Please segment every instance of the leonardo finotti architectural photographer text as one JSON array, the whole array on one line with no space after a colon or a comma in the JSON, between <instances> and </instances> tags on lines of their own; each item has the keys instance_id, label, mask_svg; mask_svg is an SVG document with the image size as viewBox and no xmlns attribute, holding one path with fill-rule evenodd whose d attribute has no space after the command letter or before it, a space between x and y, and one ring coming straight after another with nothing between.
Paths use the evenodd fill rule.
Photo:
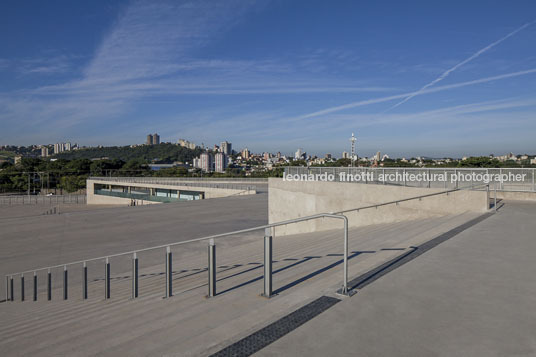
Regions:
<instances>
[{"instance_id":1,"label":"leonardo finotti architectural photographer text","mask_svg":"<svg viewBox=\"0 0 536 357\"><path fill-rule=\"evenodd\" d=\"M341 172L337 174L324 173L320 174L290 174L284 173L283 178L284 181L305 181L346 182L371 182L375 181L386 182L446 182L454 183L459 182L481 182L485 183L496 182L524 182L526 178L527 174L519 174L507 173L499 174L477 173L474 172L470 173L457 172L456 174L438 173L413 173L407 172L401 173L399 172L386 174L382 173L375 176L373 172L363 172L352 174Z\"/></svg>"}]
</instances>

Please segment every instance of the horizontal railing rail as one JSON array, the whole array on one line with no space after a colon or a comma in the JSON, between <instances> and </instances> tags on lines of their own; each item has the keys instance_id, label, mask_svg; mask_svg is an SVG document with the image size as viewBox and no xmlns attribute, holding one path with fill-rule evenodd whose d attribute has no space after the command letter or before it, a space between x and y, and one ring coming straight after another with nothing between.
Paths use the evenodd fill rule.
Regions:
<instances>
[{"instance_id":1,"label":"horizontal railing rail","mask_svg":"<svg viewBox=\"0 0 536 357\"><path fill-rule=\"evenodd\" d=\"M408 198L395 200L376 204L343 210L331 213L340 214L367 209L380 207L383 206L395 204L400 204L398 203L420 199L435 196L446 194L453 192L465 190L478 190L482 188L489 190L489 184L473 186L466 188L458 188L427 194L417 196Z\"/></svg>"},{"instance_id":2,"label":"horizontal railing rail","mask_svg":"<svg viewBox=\"0 0 536 357\"><path fill-rule=\"evenodd\" d=\"M51 196L43 195L0 195L0 206L29 205L43 205L66 204L79 204L86 203L86 195L49 195Z\"/></svg>"},{"instance_id":3,"label":"horizontal railing rail","mask_svg":"<svg viewBox=\"0 0 536 357\"><path fill-rule=\"evenodd\" d=\"M261 230L265 230L265 285L264 296L271 297L271 256L272 238L271 229L280 226L298 223L321 218L343 219L344 223L344 259L342 293L348 295L348 247L348 219L344 214L352 211L356 211L415 200L421 200L425 198L465 190L465 188L458 188L406 198L334 212L316 214L229 232L216 234L187 240L117 253L60 264L13 273L6 274L6 300L13 300L13 276L21 276L21 286L24 287L24 274L34 273L34 301L37 293L37 272L48 271L48 296L50 301L51 291L51 270L64 267L64 296L67 296L67 267L82 264L85 276L84 295L87 299L87 262L105 261L106 267L106 298L109 298L110 270L110 259L129 255L133 256L133 279L135 278L136 283L133 282L133 298L137 297L137 257L138 253L161 249L166 249L166 285L166 296L171 296L172 292L171 285L171 279L168 275L172 276L171 263L171 247L179 246L197 242L209 241L209 257L214 254L213 250L215 240ZM215 292L215 266L209 258L209 281L209 296ZM473 190L486 189L488 195L487 208L489 210L489 184L487 185L479 185L472 187ZM496 206L496 193L495 195L495 210Z\"/></svg>"},{"instance_id":4,"label":"horizontal railing rail","mask_svg":"<svg viewBox=\"0 0 536 357\"><path fill-rule=\"evenodd\" d=\"M229 189L251 191L256 189L255 184L245 185L247 184L240 184L221 182L194 182L185 180L181 180L173 178L131 177L89 177L88 180L98 181L107 184L121 183L136 184L149 184L154 185L177 186L213 188Z\"/></svg>"},{"instance_id":5,"label":"horizontal railing rail","mask_svg":"<svg viewBox=\"0 0 536 357\"><path fill-rule=\"evenodd\" d=\"M136 176L132 177L133 178L151 178L156 179L163 178L167 178L179 181L190 181L213 182L220 182L224 181L231 182L244 182L253 183L268 184L268 178L260 178L226 177L187 177L189 176L181 177L159 177L149 176L151 177L143 176L134 177ZM127 176L105 176L107 175L98 176L92 173L91 177L98 178L108 178L129 177Z\"/></svg>"}]
</instances>

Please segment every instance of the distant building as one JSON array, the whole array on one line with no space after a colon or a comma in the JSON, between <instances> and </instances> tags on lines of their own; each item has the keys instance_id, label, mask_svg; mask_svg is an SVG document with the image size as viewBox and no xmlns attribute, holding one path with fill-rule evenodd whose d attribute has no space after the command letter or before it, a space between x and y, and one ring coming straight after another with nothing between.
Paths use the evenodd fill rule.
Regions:
<instances>
[{"instance_id":1,"label":"distant building","mask_svg":"<svg viewBox=\"0 0 536 357\"><path fill-rule=\"evenodd\" d=\"M21 163L22 157L21 155L18 155L14 157L14 163L17 164Z\"/></svg>"},{"instance_id":2,"label":"distant building","mask_svg":"<svg viewBox=\"0 0 536 357\"><path fill-rule=\"evenodd\" d=\"M44 146L42 147L41 148L41 157L47 157L49 156L49 152L48 147Z\"/></svg>"},{"instance_id":3,"label":"distant building","mask_svg":"<svg viewBox=\"0 0 536 357\"><path fill-rule=\"evenodd\" d=\"M181 147L185 147L189 149L193 150L198 146L194 143L183 139L179 139L178 143Z\"/></svg>"},{"instance_id":4,"label":"distant building","mask_svg":"<svg viewBox=\"0 0 536 357\"><path fill-rule=\"evenodd\" d=\"M152 134L148 134L147 136L147 139L146 144L149 145L156 145L160 144L160 136L156 133Z\"/></svg>"},{"instance_id":5,"label":"distant building","mask_svg":"<svg viewBox=\"0 0 536 357\"><path fill-rule=\"evenodd\" d=\"M228 162L228 158L226 154L222 152L219 152L215 154L215 171L218 172L223 173L227 167Z\"/></svg>"},{"instance_id":6,"label":"distant building","mask_svg":"<svg viewBox=\"0 0 536 357\"><path fill-rule=\"evenodd\" d=\"M248 160L250 158L251 154L249 150L247 149L249 148L244 148L241 153L242 158L246 160Z\"/></svg>"},{"instance_id":7,"label":"distant building","mask_svg":"<svg viewBox=\"0 0 536 357\"><path fill-rule=\"evenodd\" d=\"M331 160L332 158L332 157L331 153L326 153L325 156L326 161L327 160Z\"/></svg>"},{"instance_id":8,"label":"distant building","mask_svg":"<svg viewBox=\"0 0 536 357\"><path fill-rule=\"evenodd\" d=\"M342 158L344 159L348 159L350 158L350 154L348 152L344 151L342 153Z\"/></svg>"},{"instance_id":9,"label":"distant building","mask_svg":"<svg viewBox=\"0 0 536 357\"><path fill-rule=\"evenodd\" d=\"M221 141L220 150L221 152L227 155L231 155L232 153L232 144L226 141L222 142Z\"/></svg>"},{"instance_id":10,"label":"distant building","mask_svg":"<svg viewBox=\"0 0 536 357\"><path fill-rule=\"evenodd\" d=\"M266 151L263 155L263 158L265 161L269 161L270 157L271 159L271 154L267 152Z\"/></svg>"},{"instance_id":11,"label":"distant building","mask_svg":"<svg viewBox=\"0 0 536 357\"><path fill-rule=\"evenodd\" d=\"M295 159L298 160L304 159L306 157L306 153L300 148L295 152Z\"/></svg>"},{"instance_id":12,"label":"distant building","mask_svg":"<svg viewBox=\"0 0 536 357\"><path fill-rule=\"evenodd\" d=\"M71 150L71 146L70 142L68 143L58 143L54 144L54 154L57 154L65 151L69 151Z\"/></svg>"},{"instance_id":13,"label":"distant building","mask_svg":"<svg viewBox=\"0 0 536 357\"><path fill-rule=\"evenodd\" d=\"M378 163L381 159L381 152L378 151L375 155L374 158Z\"/></svg>"},{"instance_id":14,"label":"distant building","mask_svg":"<svg viewBox=\"0 0 536 357\"><path fill-rule=\"evenodd\" d=\"M200 167L203 171L208 172L212 172L214 164L213 160L213 156L211 153L205 152L200 155Z\"/></svg>"}]
</instances>

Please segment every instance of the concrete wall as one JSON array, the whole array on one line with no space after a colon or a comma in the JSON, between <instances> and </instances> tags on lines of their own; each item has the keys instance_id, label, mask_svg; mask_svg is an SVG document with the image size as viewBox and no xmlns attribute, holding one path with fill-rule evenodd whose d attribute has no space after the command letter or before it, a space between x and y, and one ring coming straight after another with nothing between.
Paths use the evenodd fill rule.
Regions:
<instances>
[{"instance_id":1,"label":"concrete wall","mask_svg":"<svg viewBox=\"0 0 536 357\"><path fill-rule=\"evenodd\" d=\"M131 199L118 197L99 195L94 195L94 185L99 184L119 186L141 187L148 188L170 189L174 190L195 191L204 192L205 199L242 195L256 194L256 190L248 190L225 188L217 188L197 186L187 186L163 184L140 183L126 182L115 182L104 180L98 180L92 179L87 181L87 204L126 204L130 203ZM143 201L143 204L153 204L160 203L162 202L147 201Z\"/></svg>"},{"instance_id":2,"label":"concrete wall","mask_svg":"<svg viewBox=\"0 0 536 357\"><path fill-rule=\"evenodd\" d=\"M524 192L520 191L516 192L512 191L497 191L497 199L513 200L532 201L536 201L536 192ZM494 197L494 192L492 192L490 197Z\"/></svg>"},{"instance_id":3,"label":"concrete wall","mask_svg":"<svg viewBox=\"0 0 536 357\"><path fill-rule=\"evenodd\" d=\"M270 223L321 213L333 212L413 197L442 191L442 189L416 188L384 185L330 182L291 182L276 178L269 178L269 219ZM475 212L485 212L488 208L487 193L483 191L468 191L464 190L450 193L449 195L439 195L381 207L345 213L349 220L350 226L358 226L408 220L452 214L456 214L468 211ZM340 228L343 224L338 220L325 218L307 222L294 224L276 228L276 235L282 235Z\"/></svg>"}]
</instances>

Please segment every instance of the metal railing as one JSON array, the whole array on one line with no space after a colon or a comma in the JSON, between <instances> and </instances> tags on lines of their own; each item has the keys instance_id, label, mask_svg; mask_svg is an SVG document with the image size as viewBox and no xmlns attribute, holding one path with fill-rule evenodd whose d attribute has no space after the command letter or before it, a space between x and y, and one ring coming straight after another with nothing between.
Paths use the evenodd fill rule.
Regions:
<instances>
[{"instance_id":1,"label":"metal railing","mask_svg":"<svg viewBox=\"0 0 536 357\"><path fill-rule=\"evenodd\" d=\"M430 168L364 167L285 167L285 175L298 176L303 178L307 175L313 175L317 181L327 181L357 183L393 185L412 187L433 188L440 188L445 189L474 186L479 184L498 183L498 191L513 191L536 192L536 169L532 168ZM521 179L516 181L516 175ZM490 179L488 182L485 175Z\"/></svg>"},{"instance_id":2,"label":"metal railing","mask_svg":"<svg viewBox=\"0 0 536 357\"><path fill-rule=\"evenodd\" d=\"M165 272L166 278L165 297L173 296L172 277L173 273L172 266L172 256L171 247L197 242L208 241L208 297L216 296L216 250L215 240L250 232L264 230L264 291L262 295L268 298L272 296L272 228L323 218L342 219L344 224L344 235L343 276L342 287L338 292L345 295L352 294L348 287L348 218L343 214L348 212L376 208L388 205L398 205L403 202L414 200L421 200L425 198L464 190L467 188L457 188L448 190L386 202L328 213L322 213L225 233L218 234L145 248L62 264L24 271L5 275L6 281L6 301L14 301L14 276L20 276L21 301L25 300L24 289L24 275L33 273L33 300L36 301L38 288L37 271L47 271L47 300L52 300L52 269L63 268L63 297L66 301L68 297L68 267L77 265L81 265L83 278L82 299L88 299L88 262L105 261L105 299L109 299L111 295L111 266L110 259L130 255L132 260L132 292L131 297L134 299L138 297L139 288L138 279L138 254L142 252L165 249ZM487 209L490 209L490 184L474 186L470 189L476 190L485 189L487 193ZM497 190L495 186L494 207L497 211Z\"/></svg>"},{"instance_id":3,"label":"metal railing","mask_svg":"<svg viewBox=\"0 0 536 357\"><path fill-rule=\"evenodd\" d=\"M163 185L170 186L178 186L197 187L212 188L231 189L245 191L252 191L256 189L255 185L238 184L222 182L207 182L203 181L197 182L191 182L178 178L168 178L146 177L89 177L88 180L92 180L102 182L106 184L120 183L141 184Z\"/></svg>"},{"instance_id":4,"label":"metal railing","mask_svg":"<svg viewBox=\"0 0 536 357\"><path fill-rule=\"evenodd\" d=\"M39 195L6 195L4 196L0 196L0 206L30 205L48 205L71 204L86 204L86 195L53 195L49 196Z\"/></svg>"},{"instance_id":5,"label":"metal railing","mask_svg":"<svg viewBox=\"0 0 536 357\"><path fill-rule=\"evenodd\" d=\"M21 301L25 301L24 288L24 274L33 273L33 291L34 301L36 301L38 288L37 271L47 271L47 299L52 300L52 269L63 267L63 299L68 300L68 266L81 265L83 272L83 300L88 298L88 281L87 277L88 271L87 263L94 261L105 261L105 299L109 299L111 295L110 258L132 255L132 298L138 298L138 253L161 249L165 249L165 270L166 278L165 297L173 296L172 279L172 258L171 247L209 240L209 258L212 254L213 259L209 259L209 297L216 296L216 288L215 239L261 230L265 231L264 242L264 297L272 297L272 238L271 229L275 227L322 218L331 218L344 220L344 262L342 290L345 294L348 290L348 271L347 267L348 253L348 219L343 215L338 215L326 213L308 216L260 226L183 241L125 252L78 261L19 272L6 275L6 301L14 301L14 276L20 275Z\"/></svg>"}]
</instances>

